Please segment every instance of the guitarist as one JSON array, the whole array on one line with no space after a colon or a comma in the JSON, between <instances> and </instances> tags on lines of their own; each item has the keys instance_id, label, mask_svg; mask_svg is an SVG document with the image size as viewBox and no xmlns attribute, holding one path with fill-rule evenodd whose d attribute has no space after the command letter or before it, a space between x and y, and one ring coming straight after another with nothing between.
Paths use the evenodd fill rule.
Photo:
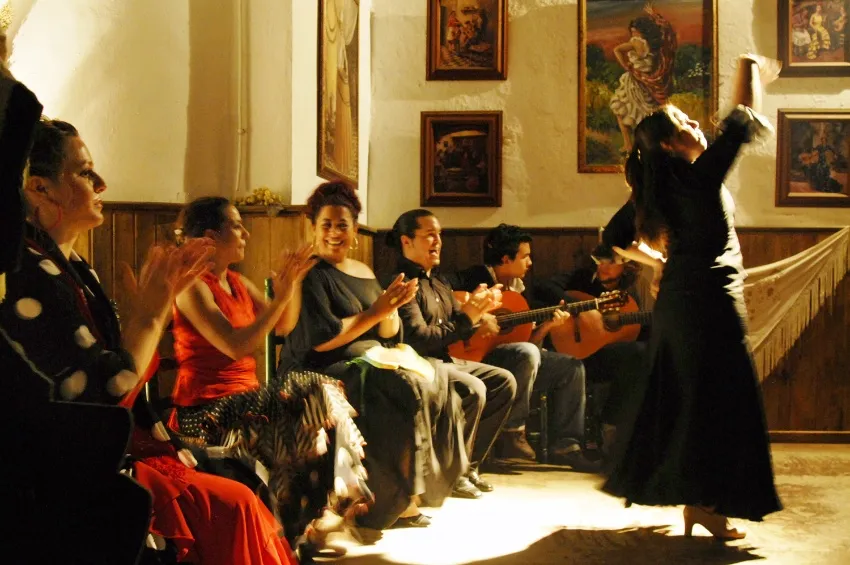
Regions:
<instances>
[{"instance_id":1,"label":"guitarist","mask_svg":"<svg viewBox=\"0 0 850 565\"><path fill-rule=\"evenodd\" d=\"M502 344L493 349L485 360L513 371L517 381L517 396L509 418L497 447L497 455L507 458L526 456L534 460L534 452L527 442L525 435L525 421L529 415L531 396L534 391L546 391L552 403L550 426L551 430L549 451L553 462L571 467L575 471L596 471L598 465L584 457L581 449L584 427L585 393L585 370L581 361L573 357L539 348L551 329L562 324L570 316L567 312L555 310L552 319L537 326L532 333L531 343ZM450 276L449 280L455 290L473 291L480 285L502 284L505 289L523 294L525 290L523 279L531 265L531 236L516 226L501 224L486 235L483 252L485 264L474 266ZM559 298L550 305L562 302Z\"/></svg>"},{"instance_id":2,"label":"guitarist","mask_svg":"<svg viewBox=\"0 0 850 565\"><path fill-rule=\"evenodd\" d=\"M602 433L603 451L607 453L614 442L616 426L623 421L645 375L647 331L642 331L637 341L611 343L584 359L587 379L591 384L608 383L610 388L600 414ZM630 247L631 241L614 241L614 234L620 233L610 224L603 234L603 241L590 253L594 264L588 268L582 268L535 283L534 291L535 304L545 305L564 299L567 291L578 291L598 298L603 292L615 290L626 291L637 300L634 288L639 272L639 266L617 250ZM629 213L630 202L617 214ZM582 316L599 316L598 312L586 312ZM604 331L599 317L599 331ZM626 240L630 232L626 225ZM614 223L619 218L615 214Z\"/></svg>"}]
</instances>

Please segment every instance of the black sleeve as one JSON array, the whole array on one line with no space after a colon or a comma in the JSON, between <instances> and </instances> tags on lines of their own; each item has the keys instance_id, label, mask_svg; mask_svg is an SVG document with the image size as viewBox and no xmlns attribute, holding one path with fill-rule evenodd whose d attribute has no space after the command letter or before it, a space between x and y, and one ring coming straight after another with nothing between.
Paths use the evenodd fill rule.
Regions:
<instances>
[{"instance_id":1,"label":"black sleeve","mask_svg":"<svg viewBox=\"0 0 850 565\"><path fill-rule=\"evenodd\" d=\"M624 249L629 247L636 239L636 232L635 221L636 211L633 203L630 199L616 212L605 227L602 236L602 242L609 246L616 246Z\"/></svg>"},{"instance_id":2,"label":"black sleeve","mask_svg":"<svg viewBox=\"0 0 850 565\"><path fill-rule=\"evenodd\" d=\"M566 299L565 292L570 289L568 283L570 278L570 274L560 274L537 282L534 287L534 296L536 304L540 307L544 307L553 306L559 303L561 299Z\"/></svg>"},{"instance_id":3,"label":"black sleeve","mask_svg":"<svg viewBox=\"0 0 850 565\"><path fill-rule=\"evenodd\" d=\"M693 164L694 172L706 182L703 186L719 189L729 171L734 163L742 145L751 141L757 136L759 132L772 129L763 117L755 115L749 108L739 105L724 120L720 126L721 133L717 138Z\"/></svg>"},{"instance_id":4,"label":"black sleeve","mask_svg":"<svg viewBox=\"0 0 850 565\"><path fill-rule=\"evenodd\" d=\"M420 295L400 308L399 313L403 326L405 342L415 349L421 356L441 357L445 354L446 348L454 342L470 337L475 331L470 318L460 310L459 304L452 297L452 308L451 319L445 321L441 324L427 324L423 315L420 303Z\"/></svg>"},{"instance_id":5,"label":"black sleeve","mask_svg":"<svg viewBox=\"0 0 850 565\"><path fill-rule=\"evenodd\" d=\"M0 272L12 271L17 267L21 250L25 214L21 190L23 173L32 141L32 135L43 108L33 93L20 83L14 83L4 77L0 77L0 98L6 98L0 109L0 122L2 129L0 137L0 199L4 203L0 209L2 216L0 223Z\"/></svg>"},{"instance_id":6,"label":"black sleeve","mask_svg":"<svg viewBox=\"0 0 850 565\"><path fill-rule=\"evenodd\" d=\"M327 286L323 282L323 274L315 268L309 272L302 285L302 316L298 324L304 323L309 337L310 349L330 340L339 335L342 330L342 320L333 312L332 305L333 298L329 293Z\"/></svg>"}]
</instances>

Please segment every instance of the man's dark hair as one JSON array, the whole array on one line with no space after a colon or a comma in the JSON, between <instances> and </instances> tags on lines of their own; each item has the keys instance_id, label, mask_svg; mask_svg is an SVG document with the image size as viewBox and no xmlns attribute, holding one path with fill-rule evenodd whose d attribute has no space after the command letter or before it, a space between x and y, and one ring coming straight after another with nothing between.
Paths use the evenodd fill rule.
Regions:
<instances>
[{"instance_id":1,"label":"man's dark hair","mask_svg":"<svg viewBox=\"0 0 850 565\"><path fill-rule=\"evenodd\" d=\"M484 241L484 247L483 252L485 264L491 266L501 265L503 256L508 256L511 260L515 259L521 243L531 243L532 239L531 235L527 232L523 231L520 227L502 223L498 226L489 232Z\"/></svg>"}]
</instances>

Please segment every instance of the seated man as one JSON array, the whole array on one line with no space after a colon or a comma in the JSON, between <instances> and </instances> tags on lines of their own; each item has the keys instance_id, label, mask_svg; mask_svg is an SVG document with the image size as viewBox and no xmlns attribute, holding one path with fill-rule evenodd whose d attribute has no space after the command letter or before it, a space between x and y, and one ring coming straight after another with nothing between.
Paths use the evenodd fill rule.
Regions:
<instances>
[{"instance_id":1,"label":"seated man","mask_svg":"<svg viewBox=\"0 0 850 565\"><path fill-rule=\"evenodd\" d=\"M585 387L585 372L581 361L570 356L540 349L541 344L551 329L563 323L570 315L557 309L551 319L534 328L530 343L511 343L497 346L484 358L485 362L511 370L517 381L517 397L498 446L497 455L507 458L520 457L535 459L535 454L525 438L525 422L529 413L532 391L547 391L551 400L550 437L550 453L554 463L566 465L577 471L596 471L599 465L586 459L580 449L584 431ZM473 266L448 278L455 290L473 291L480 285L502 284L504 289L522 294L525 289L522 280L531 265L531 236L518 227L501 224L490 232L484 242L484 265ZM560 298L548 306L558 305Z\"/></svg>"},{"instance_id":2,"label":"seated man","mask_svg":"<svg viewBox=\"0 0 850 565\"><path fill-rule=\"evenodd\" d=\"M549 305L565 299L569 302L568 291L579 291L598 298L603 292L615 290L627 291L641 305L634 288L640 270L639 265L625 257L647 256L633 246L634 230L634 209L630 202L618 211L603 231L602 242L590 253L595 265L587 268L582 268L538 282L534 287L535 305ZM588 383L610 383L606 401L599 416L602 426L603 451L607 452L613 443L616 426L624 422L630 408L636 404L635 397L646 373L646 342L647 332L645 327L637 341L610 343L583 360ZM598 312L584 312L582 316L600 316ZM660 273L661 267L660 263L655 272ZM603 327L599 317L599 328Z\"/></svg>"},{"instance_id":3,"label":"seated man","mask_svg":"<svg viewBox=\"0 0 850 565\"><path fill-rule=\"evenodd\" d=\"M421 356L439 359L446 364L449 382L454 386L462 400L462 406L465 416L464 438L469 455L470 471L458 480L453 491L453 496L465 498L479 498L482 491L492 491L493 487L479 476L478 467L487 455L506 420L516 394L516 381L509 371L495 366L452 359L448 352L448 345L476 334L483 335L494 331L491 324L484 322L479 327L475 326L482 318L488 306L498 298L492 291L484 289L477 293L475 298L462 307L453 297L451 287L435 270L440 261L441 239L439 222L431 212L421 209L406 212L399 217L387 238L388 245L400 251L398 272L403 273L406 279L419 279L418 289L414 299L399 307L398 312L402 322L404 342L413 347Z\"/></svg>"}]
</instances>

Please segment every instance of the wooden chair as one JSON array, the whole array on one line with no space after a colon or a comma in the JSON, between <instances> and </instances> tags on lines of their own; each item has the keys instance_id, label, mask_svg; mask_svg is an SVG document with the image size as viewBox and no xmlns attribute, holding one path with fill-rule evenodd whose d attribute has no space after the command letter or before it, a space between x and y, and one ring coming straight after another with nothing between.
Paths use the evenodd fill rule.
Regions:
<instances>
[{"instance_id":1,"label":"wooden chair","mask_svg":"<svg viewBox=\"0 0 850 565\"><path fill-rule=\"evenodd\" d=\"M527 425L526 437L537 453L538 461L542 463L548 463L548 447L549 443L548 430L548 419L549 415L548 398L545 392L533 394L531 404L528 421L532 425Z\"/></svg>"}]
</instances>

